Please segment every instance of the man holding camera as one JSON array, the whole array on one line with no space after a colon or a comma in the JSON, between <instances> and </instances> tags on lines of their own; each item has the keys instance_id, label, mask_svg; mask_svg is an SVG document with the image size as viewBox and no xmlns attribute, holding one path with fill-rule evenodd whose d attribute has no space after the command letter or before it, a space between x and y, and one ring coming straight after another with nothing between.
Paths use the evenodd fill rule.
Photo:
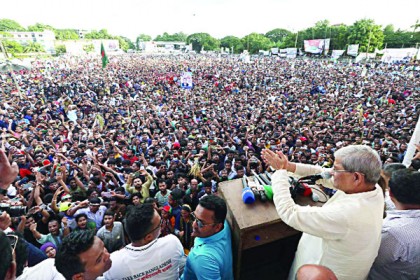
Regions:
<instances>
[{"instance_id":1,"label":"man holding camera","mask_svg":"<svg viewBox=\"0 0 420 280\"><path fill-rule=\"evenodd\" d=\"M381 167L381 162L378 154L369 147L360 145L353 145L342 148L335 153L335 161L332 169L325 170L318 166L291 163L283 153L264 150L262 155L266 163L277 170L272 177L275 206L280 217L284 222L295 229L303 232L288 279L295 279L297 270L304 264L314 264L326 266L336 274L338 279L365 279L378 253L381 237L382 220L384 200L381 188L376 184L380 177ZM322 180L322 185L338 189L333 197L322 207L299 206L293 200L290 193L288 171L301 176L313 175L327 170L334 178L327 180Z\"/></svg>"}]
</instances>

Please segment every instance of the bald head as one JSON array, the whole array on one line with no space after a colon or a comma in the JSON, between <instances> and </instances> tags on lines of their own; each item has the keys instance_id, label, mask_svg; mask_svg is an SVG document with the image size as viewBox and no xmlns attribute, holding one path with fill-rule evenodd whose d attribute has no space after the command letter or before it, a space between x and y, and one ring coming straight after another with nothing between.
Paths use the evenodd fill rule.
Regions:
<instances>
[{"instance_id":1,"label":"bald head","mask_svg":"<svg viewBox=\"0 0 420 280\"><path fill-rule=\"evenodd\" d=\"M297 280L337 280L337 278L333 272L328 268L323 266L317 265L303 265L298 269L297 274Z\"/></svg>"}]
</instances>

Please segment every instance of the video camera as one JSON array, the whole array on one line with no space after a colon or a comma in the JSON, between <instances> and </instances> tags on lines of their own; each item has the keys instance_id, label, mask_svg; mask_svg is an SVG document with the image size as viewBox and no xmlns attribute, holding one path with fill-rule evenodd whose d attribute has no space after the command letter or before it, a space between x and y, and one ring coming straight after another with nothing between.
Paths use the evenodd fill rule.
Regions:
<instances>
[{"instance_id":1,"label":"video camera","mask_svg":"<svg viewBox=\"0 0 420 280\"><path fill-rule=\"evenodd\" d=\"M4 212L8 213L10 216L11 217L19 217L23 215L26 215L27 211L27 207L25 206L11 206L10 204L6 203L0 203L0 215Z\"/></svg>"}]
</instances>

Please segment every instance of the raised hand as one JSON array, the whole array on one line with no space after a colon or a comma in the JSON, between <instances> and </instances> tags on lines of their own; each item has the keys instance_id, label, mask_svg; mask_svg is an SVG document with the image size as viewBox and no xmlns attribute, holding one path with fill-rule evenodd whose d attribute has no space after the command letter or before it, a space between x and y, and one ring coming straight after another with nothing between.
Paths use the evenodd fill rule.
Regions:
<instances>
[{"instance_id":1,"label":"raised hand","mask_svg":"<svg viewBox=\"0 0 420 280\"><path fill-rule=\"evenodd\" d=\"M10 184L15 180L18 174L19 170L18 166L17 165L14 161L11 165L4 151L0 149L0 175L1 173L0 180L0 188L5 189L7 189Z\"/></svg>"},{"instance_id":2,"label":"raised hand","mask_svg":"<svg viewBox=\"0 0 420 280\"><path fill-rule=\"evenodd\" d=\"M268 149L264 149L262 152L262 157L265 163L269 165L273 168L277 170L283 169L287 169L288 161L288 159L286 155L284 155L280 150L276 153Z\"/></svg>"}]
</instances>

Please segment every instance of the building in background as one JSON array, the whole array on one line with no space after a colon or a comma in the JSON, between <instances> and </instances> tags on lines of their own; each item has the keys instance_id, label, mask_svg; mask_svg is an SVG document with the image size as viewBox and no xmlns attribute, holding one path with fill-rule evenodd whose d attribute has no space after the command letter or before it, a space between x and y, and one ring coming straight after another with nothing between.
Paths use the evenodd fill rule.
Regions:
<instances>
[{"instance_id":1,"label":"building in background","mask_svg":"<svg viewBox=\"0 0 420 280\"><path fill-rule=\"evenodd\" d=\"M103 44L107 55L117 54L121 53L119 46L119 41L112 39L97 39L93 40L68 40L56 41L56 45L64 45L66 48L66 53L74 55L90 53L95 53L99 54L101 47L101 41Z\"/></svg>"},{"instance_id":2,"label":"building in background","mask_svg":"<svg viewBox=\"0 0 420 280\"><path fill-rule=\"evenodd\" d=\"M55 36L54 31L46 30L42 32L30 32L32 31L24 32L19 32L7 31L7 34L11 35L0 34L0 36L3 40L7 40L14 41L18 42L20 45L25 46L29 45L31 43L39 43L44 49L46 53L55 54Z\"/></svg>"}]
</instances>

